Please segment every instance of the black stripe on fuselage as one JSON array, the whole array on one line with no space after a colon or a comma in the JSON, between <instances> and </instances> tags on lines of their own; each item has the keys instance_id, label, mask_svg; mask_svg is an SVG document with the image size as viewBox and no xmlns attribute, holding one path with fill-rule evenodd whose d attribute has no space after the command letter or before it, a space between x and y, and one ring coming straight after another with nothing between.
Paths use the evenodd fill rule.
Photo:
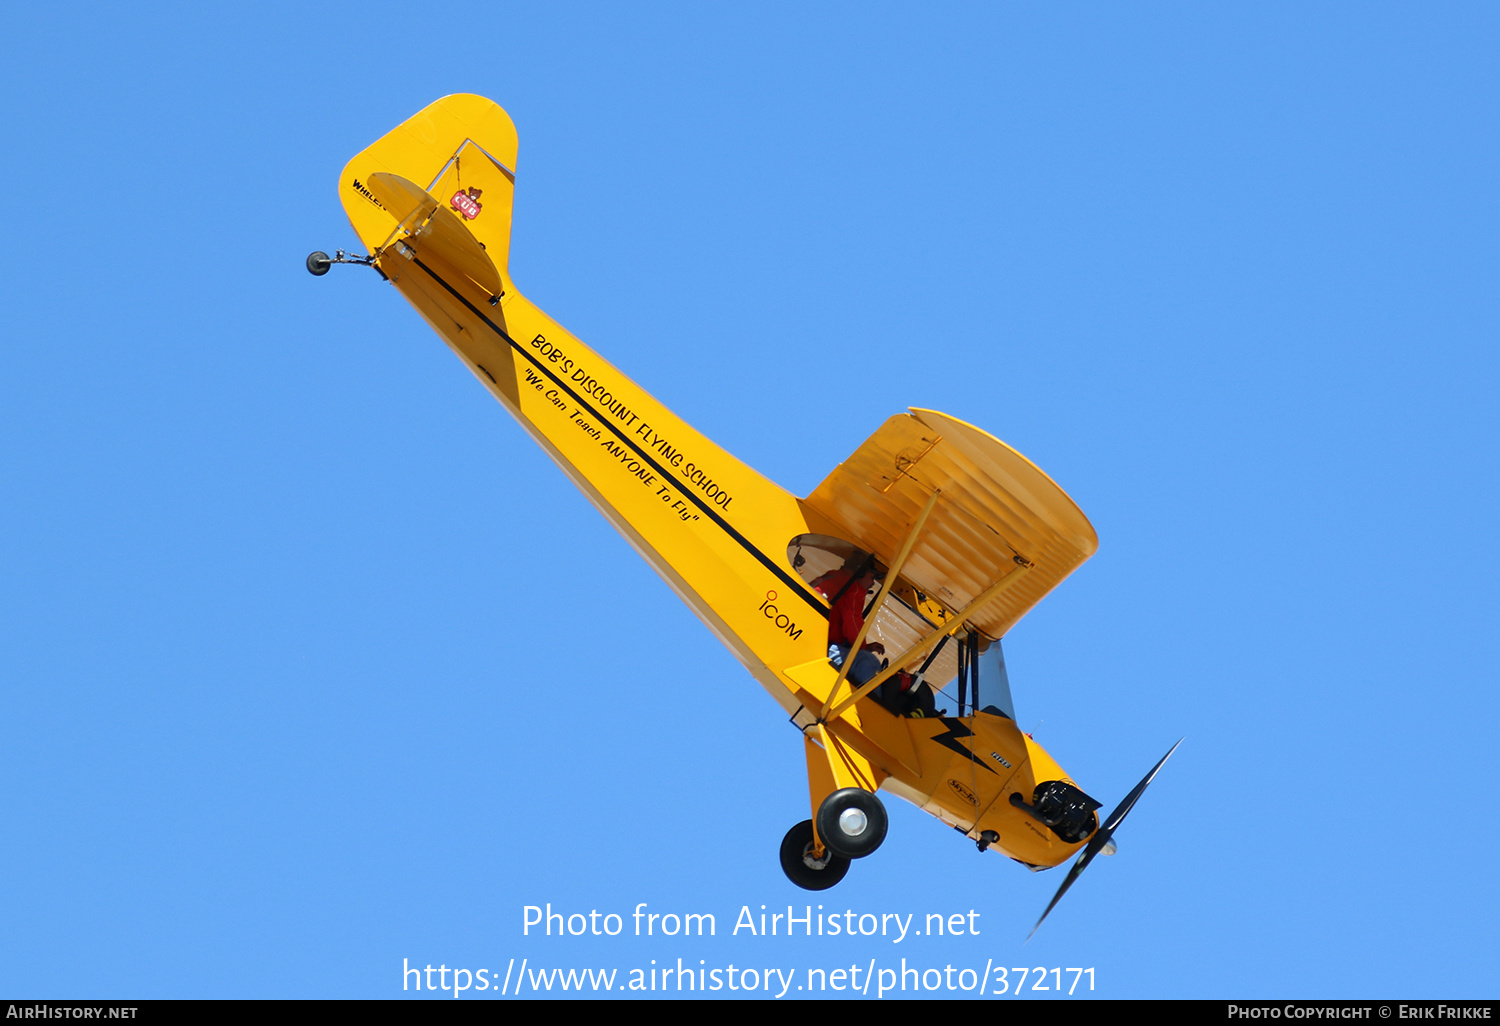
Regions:
<instances>
[{"instance_id":1,"label":"black stripe on fuselage","mask_svg":"<svg viewBox=\"0 0 1500 1026\"><path fill-rule=\"evenodd\" d=\"M587 409L625 445L663 477L678 483L680 491L711 520L826 620L830 612L800 581L795 579L729 524L716 510L693 491L690 485L682 482L657 462L628 436L608 417L578 395L565 380L559 377L512 338L483 312L418 258L412 261L482 321L514 350L568 395L582 408Z\"/></svg>"}]
</instances>

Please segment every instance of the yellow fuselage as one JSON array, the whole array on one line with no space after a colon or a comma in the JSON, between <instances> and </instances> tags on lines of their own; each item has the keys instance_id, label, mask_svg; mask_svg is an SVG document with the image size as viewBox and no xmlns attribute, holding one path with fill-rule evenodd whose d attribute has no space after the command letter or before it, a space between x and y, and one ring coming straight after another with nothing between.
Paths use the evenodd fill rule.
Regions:
<instances>
[{"instance_id":1,"label":"yellow fuselage","mask_svg":"<svg viewBox=\"0 0 1500 1026\"><path fill-rule=\"evenodd\" d=\"M1054 866L1077 850L1007 800L1013 792L1030 802L1036 782L1068 778L1047 753L1005 717L981 713L961 720L899 718L868 698L820 728L809 711L822 709L837 676L827 660L827 603L798 576L786 557L789 541L800 534L835 533L816 511L709 440L520 294L507 274L515 132L501 109L477 96L454 96L434 104L362 152L345 169L340 191L351 220L381 271L574 483L731 651L799 727L823 744L826 729L859 755L852 771L862 782L905 798L975 838L990 830L1000 837L992 846L1032 866ZM462 187L477 192L479 213L465 224L500 270L499 301L438 247L426 248L422 236L405 236L370 178L383 171L415 181L444 203ZM798 431L788 425L789 445Z\"/></svg>"}]
</instances>

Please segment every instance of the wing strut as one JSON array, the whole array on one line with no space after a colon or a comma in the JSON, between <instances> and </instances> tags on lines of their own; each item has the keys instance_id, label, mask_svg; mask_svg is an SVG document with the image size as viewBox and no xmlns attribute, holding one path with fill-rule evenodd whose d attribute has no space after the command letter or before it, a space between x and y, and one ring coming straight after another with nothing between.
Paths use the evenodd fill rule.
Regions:
<instances>
[{"instance_id":1,"label":"wing strut","mask_svg":"<svg viewBox=\"0 0 1500 1026\"><path fill-rule=\"evenodd\" d=\"M935 489L911 527L899 553L887 570L885 579L879 592L838 671L834 684L824 705L825 710L833 702L857 656L869 631L894 584L920 533L941 494L941 489Z\"/></svg>"}]
</instances>

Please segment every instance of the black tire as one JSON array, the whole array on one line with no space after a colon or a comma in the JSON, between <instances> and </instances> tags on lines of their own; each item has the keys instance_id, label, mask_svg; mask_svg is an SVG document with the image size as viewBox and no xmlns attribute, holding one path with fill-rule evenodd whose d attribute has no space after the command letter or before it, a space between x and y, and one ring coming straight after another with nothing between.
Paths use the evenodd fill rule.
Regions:
<instances>
[{"instance_id":1,"label":"black tire","mask_svg":"<svg viewBox=\"0 0 1500 1026\"><path fill-rule=\"evenodd\" d=\"M873 793L857 788L844 788L826 797L817 811L817 832L831 851L850 859L863 858L873 853L879 848L887 833L888 819L882 803ZM862 816L845 816L856 809Z\"/></svg>"},{"instance_id":2,"label":"black tire","mask_svg":"<svg viewBox=\"0 0 1500 1026\"><path fill-rule=\"evenodd\" d=\"M831 888L843 879L850 865L849 859L828 850L820 867L810 856L813 842L813 829L811 820L805 820L790 829L782 842L780 852L781 865L785 874L792 883L804 889L817 891Z\"/></svg>"},{"instance_id":3,"label":"black tire","mask_svg":"<svg viewBox=\"0 0 1500 1026\"><path fill-rule=\"evenodd\" d=\"M321 251L315 251L307 257L306 264L308 271L315 276L325 275L330 270L332 262L328 255Z\"/></svg>"}]
</instances>

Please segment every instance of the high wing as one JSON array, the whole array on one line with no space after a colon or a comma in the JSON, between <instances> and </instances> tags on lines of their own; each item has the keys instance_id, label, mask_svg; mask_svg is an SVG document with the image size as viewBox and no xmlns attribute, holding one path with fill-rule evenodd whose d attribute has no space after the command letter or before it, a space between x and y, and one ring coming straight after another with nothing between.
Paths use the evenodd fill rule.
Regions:
<instances>
[{"instance_id":1,"label":"high wing","mask_svg":"<svg viewBox=\"0 0 1500 1026\"><path fill-rule=\"evenodd\" d=\"M1013 585L962 618L992 639L1000 639L1037 603L1097 550L1097 535L1082 511L1054 481L1021 454L986 432L946 414L916 408L890 418L803 501L831 524L831 530L889 565L904 542L908 530L936 489L941 493L899 575L919 593L917 608L934 625L965 607L1020 566L1027 570Z\"/></svg>"}]
</instances>

